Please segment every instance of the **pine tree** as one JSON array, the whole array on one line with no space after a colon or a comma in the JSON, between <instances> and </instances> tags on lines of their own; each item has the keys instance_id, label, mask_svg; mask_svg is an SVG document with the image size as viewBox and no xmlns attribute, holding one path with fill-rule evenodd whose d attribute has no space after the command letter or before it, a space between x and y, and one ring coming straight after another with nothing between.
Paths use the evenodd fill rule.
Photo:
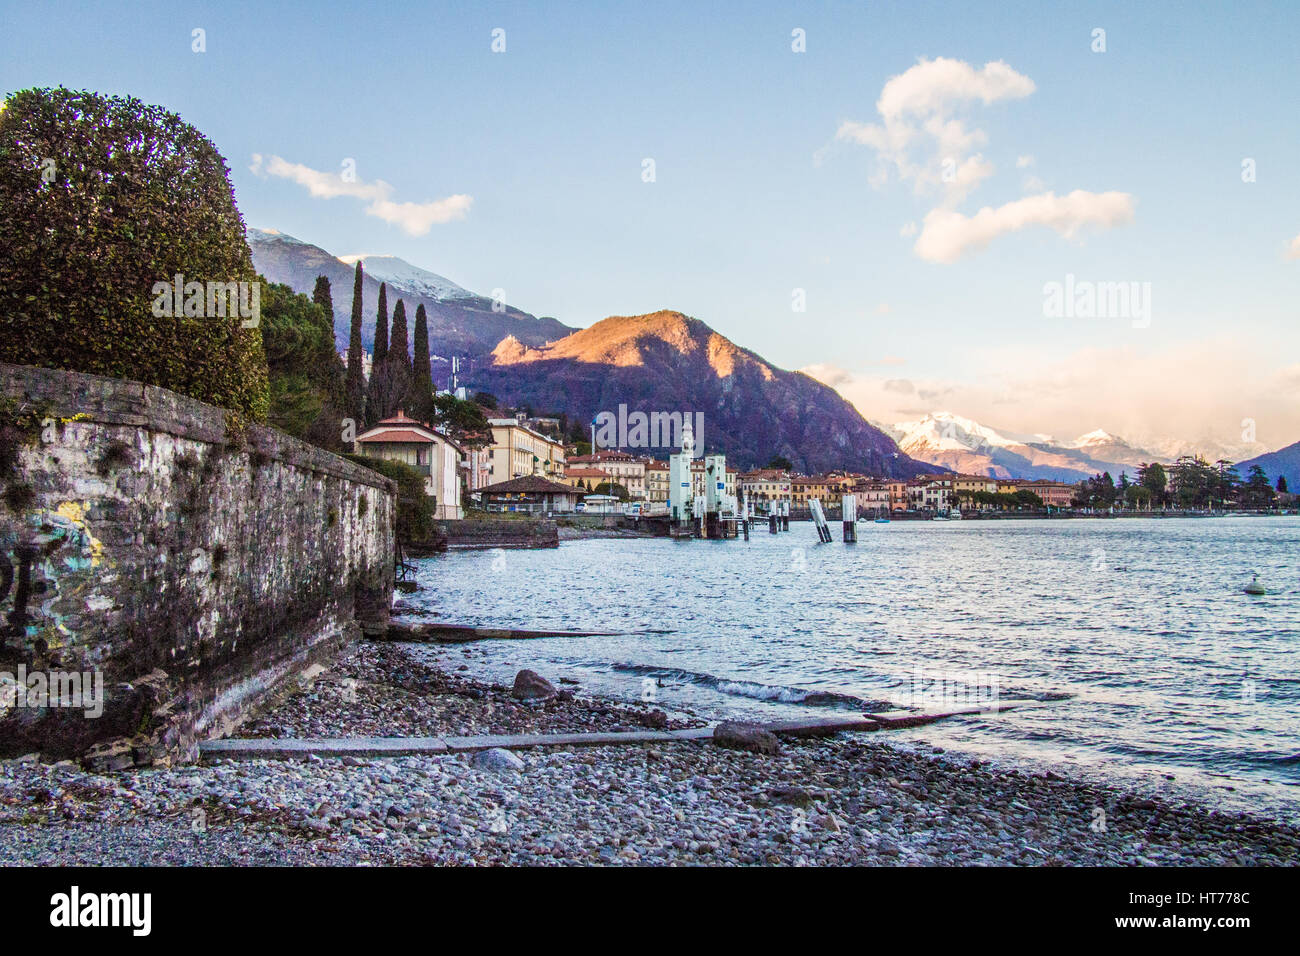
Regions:
<instances>
[{"instance_id":1,"label":"pine tree","mask_svg":"<svg viewBox=\"0 0 1300 956\"><path fill-rule=\"evenodd\" d=\"M433 391L427 317L425 306L421 303L417 308L414 329L414 362L410 397L406 400L411 416L430 425L434 419Z\"/></svg>"},{"instance_id":2,"label":"pine tree","mask_svg":"<svg viewBox=\"0 0 1300 956\"><path fill-rule=\"evenodd\" d=\"M362 330L362 301L363 271L362 262L358 260L355 270L354 288L348 356L345 385L345 415L353 420L354 426L358 426L364 421L365 403L365 382L362 369L363 363Z\"/></svg>"}]
</instances>

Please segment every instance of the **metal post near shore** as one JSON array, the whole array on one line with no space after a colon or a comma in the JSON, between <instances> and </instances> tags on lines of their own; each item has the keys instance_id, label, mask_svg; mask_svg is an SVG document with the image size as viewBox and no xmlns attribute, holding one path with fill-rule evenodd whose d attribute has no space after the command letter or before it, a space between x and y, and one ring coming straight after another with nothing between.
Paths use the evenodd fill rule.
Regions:
<instances>
[{"instance_id":1,"label":"metal post near shore","mask_svg":"<svg viewBox=\"0 0 1300 956\"><path fill-rule=\"evenodd\" d=\"M844 544L856 543L856 523L857 519L856 502L856 496L852 494L845 494L842 499L842 516L843 540Z\"/></svg>"}]
</instances>

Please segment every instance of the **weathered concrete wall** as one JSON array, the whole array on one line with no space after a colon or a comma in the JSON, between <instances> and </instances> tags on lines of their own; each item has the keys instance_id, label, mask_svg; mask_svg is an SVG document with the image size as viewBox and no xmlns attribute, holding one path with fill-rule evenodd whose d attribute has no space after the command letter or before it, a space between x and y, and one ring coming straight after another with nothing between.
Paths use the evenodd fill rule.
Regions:
<instances>
[{"instance_id":1,"label":"weathered concrete wall","mask_svg":"<svg viewBox=\"0 0 1300 956\"><path fill-rule=\"evenodd\" d=\"M102 672L106 699L104 714L94 719L71 708L16 706L0 692L0 753L39 751L54 756L84 755L89 762L109 766L194 757L197 740L227 732L309 665L363 631L385 629L393 582L394 485L372 471L267 428L229 422L226 412L163 389L81 374L0 363L0 672Z\"/></svg>"},{"instance_id":2,"label":"weathered concrete wall","mask_svg":"<svg viewBox=\"0 0 1300 956\"><path fill-rule=\"evenodd\" d=\"M520 518L516 519L484 519L438 520L434 522L435 529L442 540L451 548L473 549L478 548L535 548L558 547L557 527L554 521L540 518Z\"/></svg>"}]
</instances>

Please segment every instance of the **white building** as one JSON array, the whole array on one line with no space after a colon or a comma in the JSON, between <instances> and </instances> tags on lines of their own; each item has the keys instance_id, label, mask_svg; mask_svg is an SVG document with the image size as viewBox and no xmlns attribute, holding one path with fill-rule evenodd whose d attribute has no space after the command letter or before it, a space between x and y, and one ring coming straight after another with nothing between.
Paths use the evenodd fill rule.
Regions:
<instances>
[{"instance_id":1,"label":"white building","mask_svg":"<svg viewBox=\"0 0 1300 956\"><path fill-rule=\"evenodd\" d=\"M356 438L358 453L368 457L400 462L413 468L425 476L425 491L434 501L434 516L443 519L458 519L463 517L459 463L462 453L461 447L446 435L428 428L406 416L400 408L396 415L383 420Z\"/></svg>"}]
</instances>

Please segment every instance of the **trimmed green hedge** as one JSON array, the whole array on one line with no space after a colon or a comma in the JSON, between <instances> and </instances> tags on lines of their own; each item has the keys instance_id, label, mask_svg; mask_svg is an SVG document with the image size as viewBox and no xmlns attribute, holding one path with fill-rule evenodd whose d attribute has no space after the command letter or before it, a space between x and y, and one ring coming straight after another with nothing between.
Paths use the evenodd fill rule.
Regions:
<instances>
[{"instance_id":1,"label":"trimmed green hedge","mask_svg":"<svg viewBox=\"0 0 1300 956\"><path fill-rule=\"evenodd\" d=\"M185 282L256 282L244 225L235 203L226 163L210 140L175 114L132 98L59 89L27 89L9 96L0 111L0 314L3 318L0 360L135 380L167 388L237 411L254 420L265 421L268 406L267 375L259 329L242 329L240 317L158 317L153 314L154 285L182 274Z\"/></svg>"},{"instance_id":2,"label":"trimmed green hedge","mask_svg":"<svg viewBox=\"0 0 1300 956\"><path fill-rule=\"evenodd\" d=\"M425 475L401 462L379 459L357 454L347 454L342 456L393 480L398 484L396 534L400 542L424 542L432 540L435 536L432 500L424 493Z\"/></svg>"}]
</instances>

